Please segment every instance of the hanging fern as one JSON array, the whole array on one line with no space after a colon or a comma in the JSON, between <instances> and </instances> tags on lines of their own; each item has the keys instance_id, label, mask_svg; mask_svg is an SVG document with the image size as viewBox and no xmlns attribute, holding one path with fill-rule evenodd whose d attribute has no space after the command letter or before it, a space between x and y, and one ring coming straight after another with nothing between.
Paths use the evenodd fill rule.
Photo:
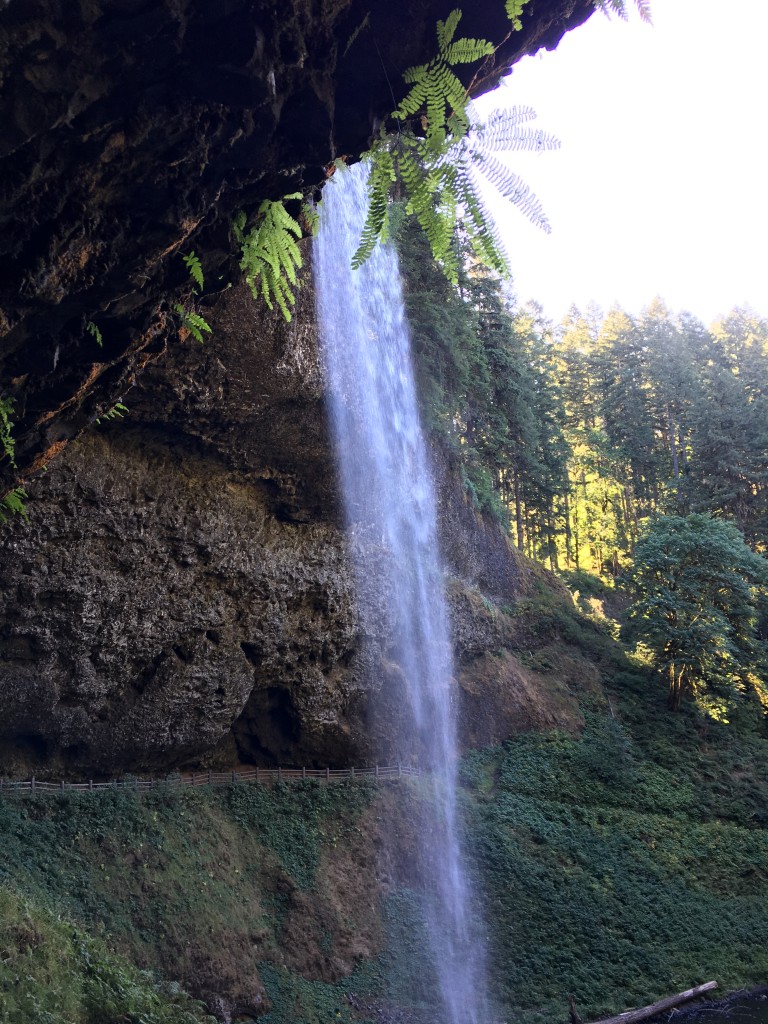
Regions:
<instances>
[{"instance_id":1,"label":"hanging fern","mask_svg":"<svg viewBox=\"0 0 768 1024\"><path fill-rule=\"evenodd\" d=\"M522 29L521 14L527 0L506 0L505 4L505 8L507 15L513 26L514 30L518 31Z\"/></svg>"},{"instance_id":2,"label":"hanging fern","mask_svg":"<svg viewBox=\"0 0 768 1024\"><path fill-rule=\"evenodd\" d=\"M608 16L613 12L617 14L624 20L628 20L627 4L625 0L593 0L594 6ZM650 0L635 0L635 5L642 20L650 24L652 21Z\"/></svg>"},{"instance_id":3,"label":"hanging fern","mask_svg":"<svg viewBox=\"0 0 768 1024\"><path fill-rule=\"evenodd\" d=\"M301 193L293 193L278 201L265 201L260 205L255 226L245 234L246 216L242 211L233 220L233 232L241 250L240 268L245 272L245 277L254 297L262 296L271 310L276 303L287 322L293 317L290 308L295 302L294 288L297 284L297 273L303 262L297 242L302 233L301 225L287 212L285 201L303 198Z\"/></svg>"},{"instance_id":4,"label":"hanging fern","mask_svg":"<svg viewBox=\"0 0 768 1024\"><path fill-rule=\"evenodd\" d=\"M471 244L479 258L498 273L509 273L503 247L480 195L477 175L482 176L536 225L549 232L550 227L540 202L527 185L493 154L504 151L556 149L560 142L545 132L522 126L536 116L530 107L494 112L483 125L478 122L464 87L452 68L456 65L480 60L495 52L491 42L466 38L454 39L462 13L455 9L444 22L437 22L438 55L427 63L408 69L402 77L411 88L391 116L400 126L393 134L383 131L369 156L371 166L368 187L369 211L352 265L357 268L370 255L378 241L386 241L389 235L389 196L395 187L406 195L406 213L415 216L427 236L433 254L451 280L456 281L459 269L453 239L456 220L463 215ZM520 14L526 0L506 0L507 13L516 29L520 27Z\"/></svg>"}]
</instances>

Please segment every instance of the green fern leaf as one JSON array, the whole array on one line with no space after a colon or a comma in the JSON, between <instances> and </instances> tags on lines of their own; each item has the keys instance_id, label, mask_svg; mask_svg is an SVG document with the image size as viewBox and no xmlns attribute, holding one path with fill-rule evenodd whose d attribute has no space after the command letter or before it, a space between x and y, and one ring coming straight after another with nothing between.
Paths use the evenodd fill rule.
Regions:
<instances>
[{"instance_id":1,"label":"green fern leaf","mask_svg":"<svg viewBox=\"0 0 768 1024\"><path fill-rule=\"evenodd\" d=\"M29 515L26 506L27 492L21 487L16 487L0 500L0 524L4 525L8 523L11 516L16 514L20 515L23 519L28 520Z\"/></svg>"},{"instance_id":2,"label":"green fern leaf","mask_svg":"<svg viewBox=\"0 0 768 1024\"><path fill-rule=\"evenodd\" d=\"M609 17L611 12L615 13L624 20L628 20L628 16L626 0L593 0L594 6ZM638 11L640 18L647 23L652 23L650 0L635 0L635 5Z\"/></svg>"},{"instance_id":3,"label":"green fern leaf","mask_svg":"<svg viewBox=\"0 0 768 1024\"><path fill-rule=\"evenodd\" d=\"M89 321L86 325L86 329L94 338L99 347L103 347L103 337L101 332L97 325L93 321Z\"/></svg>"},{"instance_id":4,"label":"green fern leaf","mask_svg":"<svg viewBox=\"0 0 768 1024\"><path fill-rule=\"evenodd\" d=\"M312 203L306 202L302 208L302 215L305 222L308 233L312 236L316 236L319 229L320 221L320 216L317 207Z\"/></svg>"},{"instance_id":5,"label":"green fern leaf","mask_svg":"<svg viewBox=\"0 0 768 1024\"><path fill-rule=\"evenodd\" d=\"M233 233L237 242L242 245L245 241L244 230L247 221L247 217L244 211L239 211L233 219L232 223Z\"/></svg>"},{"instance_id":6,"label":"green fern leaf","mask_svg":"<svg viewBox=\"0 0 768 1024\"><path fill-rule=\"evenodd\" d=\"M197 285L201 291L204 286L204 277L200 259L196 255L193 250L187 255L183 255L182 258L189 272L191 278Z\"/></svg>"},{"instance_id":7,"label":"green fern leaf","mask_svg":"<svg viewBox=\"0 0 768 1024\"><path fill-rule=\"evenodd\" d=\"M454 9L448 16L445 21L438 20L436 28L439 50L444 51L452 41L463 12L459 9Z\"/></svg>"},{"instance_id":8,"label":"green fern leaf","mask_svg":"<svg viewBox=\"0 0 768 1024\"><path fill-rule=\"evenodd\" d=\"M203 317L179 304L177 304L173 307L181 319L182 324L198 342L203 343L204 341L203 332L212 333L212 329Z\"/></svg>"},{"instance_id":9,"label":"green fern leaf","mask_svg":"<svg viewBox=\"0 0 768 1024\"><path fill-rule=\"evenodd\" d=\"M233 232L241 247L240 267L245 272L245 279L255 297L261 295L269 308L273 309L276 302L286 320L291 320L290 306L296 301L292 289L298 282L298 272L303 262L297 241L302 235L301 225L289 213L284 205L286 201L303 199L300 192L288 194L280 201L264 201L259 207L256 226L246 235L244 216L238 216L233 224Z\"/></svg>"},{"instance_id":10,"label":"green fern leaf","mask_svg":"<svg viewBox=\"0 0 768 1024\"><path fill-rule=\"evenodd\" d=\"M523 9L527 0L505 0L505 9L508 17L512 24L514 29L518 31L522 29L522 24L521 17Z\"/></svg>"},{"instance_id":11,"label":"green fern leaf","mask_svg":"<svg viewBox=\"0 0 768 1024\"><path fill-rule=\"evenodd\" d=\"M492 54L494 50L493 44L487 41L468 38L463 38L448 46L441 54L442 58L450 65L474 62Z\"/></svg>"},{"instance_id":12,"label":"green fern leaf","mask_svg":"<svg viewBox=\"0 0 768 1024\"><path fill-rule=\"evenodd\" d=\"M0 398L0 461L7 457L12 467L16 468L15 455L15 441L12 433L14 424L10 417L15 403L13 398L3 399Z\"/></svg>"},{"instance_id":13,"label":"green fern leaf","mask_svg":"<svg viewBox=\"0 0 768 1024\"><path fill-rule=\"evenodd\" d=\"M508 199L517 208L534 224L539 227L547 233L551 233L551 227L544 211L542 204L526 183L517 175L495 158L489 155L483 155L479 167L486 178L501 195Z\"/></svg>"},{"instance_id":14,"label":"green fern leaf","mask_svg":"<svg viewBox=\"0 0 768 1024\"><path fill-rule=\"evenodd\" d=\"M472 38L454 39L462 13L455 9L446 20L437 22L438 53L430 62L407 69L402 78L410 88L391 116L404 124L396 138L381 137L371 151L372 163L368 186L369 208L359 244L352 261L356 268L369 256L378 241L386 239L389 229L389 197L393 182L405 195L405 210L420 222L434 255L452 281L457 279L458 259L454 242L455 221L462 210L471 243L482 260L500 273L509 273L503 246L475 186L473 175L477 167L496 188L544 231L550 227L538 199L519 177L492 156L497 151L556 149L560 142L546 132L520 126L536 116L532 108L522 107L492 115L484 125L476 124L466 90L452 67L481 60L495 52L492 43ZM516 29L526 0L506 0L507 13Z\"/></svg>"}]
</instances>

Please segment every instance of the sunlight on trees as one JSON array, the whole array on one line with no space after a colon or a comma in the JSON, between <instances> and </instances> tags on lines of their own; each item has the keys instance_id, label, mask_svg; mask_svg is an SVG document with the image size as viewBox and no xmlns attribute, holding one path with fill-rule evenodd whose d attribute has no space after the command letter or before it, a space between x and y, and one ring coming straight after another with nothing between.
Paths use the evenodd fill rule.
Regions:
<instances>
[{"instance_id":1,"label":"sunlight on trees","mask_svg":"<svg viewBox=\"0 0 768 1024\"><path fill-rule=\"evenodd\" d=\"M692 697L703 711L718 720L727 721L730 709L758 679L754 668L766 665L766 644L758 639L756 628L761 605L768 599L768 563L748 548L740 531L732 524L697 512L685 517L663 515L652 519L636 544L630 580L635 595L624 637L641 645L649 652L652 664L668 682L670 710L679 710L685 697Z\"/></svg>"}]
</instances>

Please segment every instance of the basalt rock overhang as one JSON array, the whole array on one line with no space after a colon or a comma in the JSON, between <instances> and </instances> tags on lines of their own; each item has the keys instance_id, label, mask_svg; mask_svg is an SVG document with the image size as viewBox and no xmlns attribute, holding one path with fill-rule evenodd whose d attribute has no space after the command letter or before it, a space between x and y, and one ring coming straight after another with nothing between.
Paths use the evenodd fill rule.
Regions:
<instances>
[{"instance_id":1,"label":"basalt rock overhang","mask_svg":"<svg viewBox=\"0 0 768 1024\"><path fill-rule=\"evenodd\" d=\"M436 21L451 12L445 0L173 0L0 0L0 397L14 401L17 470L0 460L0 495L39 470L118 399L179 330L173 307L189 295L190 281L180 255L194 250L205 259L207 301L238 274L229 225L235 211L254 212L261 201L320 187L335 157L358 158L403 90L402 70L434 53ZM488 89L524 54L555 46L566 31L584 21L592 12L591 0L528 0L521 31L511 32L502 0L477 0L466 6L459 32L499 44L480 77L476 91ZM99 328L101 345L87 328L92 321Z\"/></svg>"}]
</instances>

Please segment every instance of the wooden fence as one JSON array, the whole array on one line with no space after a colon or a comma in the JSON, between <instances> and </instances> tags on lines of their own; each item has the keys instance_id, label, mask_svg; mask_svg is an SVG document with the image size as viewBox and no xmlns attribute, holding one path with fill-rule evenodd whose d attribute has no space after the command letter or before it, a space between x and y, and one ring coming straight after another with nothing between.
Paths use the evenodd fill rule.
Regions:
<instances>
[{"instance_id":1,"label":"wooden fence","mask_svg":"<svg viewBox=\"0 0 768 1024\"><path fill-rule=\"evenodd\" d=\"M245 783L270 783L311 779L315 779L329 782L352 778L369 777L384 779L419 776L420 769L404 765L388 766L376 766L367 768L329 769L291 768L256 768L221 772L211 771L187 772L158 779L149 779L137 777L102 782L90 780L83 782L53 782L37 780L34 776L27 781L12 781L0 779L0 794L50 793L71 791L86 792L123 789L142 791L188 786L218 786Z\"/></svg>"}]
</instances>

